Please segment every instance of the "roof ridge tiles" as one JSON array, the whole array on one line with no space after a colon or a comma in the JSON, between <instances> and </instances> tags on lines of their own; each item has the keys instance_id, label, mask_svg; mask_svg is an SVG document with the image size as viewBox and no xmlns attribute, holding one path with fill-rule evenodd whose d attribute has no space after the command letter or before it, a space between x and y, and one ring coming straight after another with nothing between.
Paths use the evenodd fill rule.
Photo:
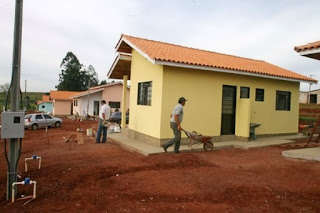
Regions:
<instances>
[{"instance_id":1,"label":"roof ridge tiles","mask_svg":"<svg viewBox=\"0 0 320 213\"><path fill-rule=\"evenodd\" d=\"M200 51L211 53L222 55L233 57L244 59L256 61L262 62L266 62L263 60L255 59L234 55L223 53L213 51L209 50L202 49L198 48L190 47L177 44L175 44L167 42L160 41L144 38L134 36L123 34L122 33L122 37L130 37L138 39L140 39L153 42L169 45L175 46L178 47L190 49Z\"/></svg>"}]
</instances>

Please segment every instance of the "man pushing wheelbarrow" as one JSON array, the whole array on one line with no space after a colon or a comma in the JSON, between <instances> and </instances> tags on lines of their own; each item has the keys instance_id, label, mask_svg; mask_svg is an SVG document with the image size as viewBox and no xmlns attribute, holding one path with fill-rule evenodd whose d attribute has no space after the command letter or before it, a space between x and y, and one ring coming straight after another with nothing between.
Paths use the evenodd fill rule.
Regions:
<instances>
[{"instance_id":1,"label":"man pushing wheelbarrow","mask_svg":"<svg viewBox=\"0 0 320 213\"><path fill-rule=\"evenodd\" d=\"M180 97L178 100L178 104L175 106L171 115L170 124L171 129L172 129L174 134L174 138L162 145L163 148L166 153L168 148L168 147L173 146L171 145L175 144L174 148L174 152L176 153L180 153L179 149L180 149L181 134L181 130L182 130L181 124L183 117L183 105L184 107L187 100L183 97Z\"/></svg>"},{"instance_id":2,"label":"man pushing wheelbarrow","mask_svg":"<svg viewBox=\"0 0 320 213\"><path fill-rule=\"evenodd\" d=\"M206 151L214 149L213 148L212 137L199 135L195 132L188 132L182 129L181 124L181 123L183 119L183 105L184 107L187 100L183 97L182 97L178 99L178 104L175 106L171 115L170 124L171 129L172 129L174 134L174 138L162 145L163 148L166 153L167 149L174 144L175 144L174 148L174 152L176 153L180 153L179 149L180 149L181 134L181 130L183 130L190 139L190 143L189 146L192 147L192 145L196 142L201 142L204 144L203 146Z\"/></svg>"}]
</instances>

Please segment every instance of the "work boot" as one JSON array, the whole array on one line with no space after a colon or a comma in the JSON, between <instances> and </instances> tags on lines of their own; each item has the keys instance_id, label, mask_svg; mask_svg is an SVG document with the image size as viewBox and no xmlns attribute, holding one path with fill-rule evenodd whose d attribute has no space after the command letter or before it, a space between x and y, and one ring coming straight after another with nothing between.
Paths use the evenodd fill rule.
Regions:
<instances>
[{"instance_id":1,"label":"work boot","mask_svg":"<svg viewBox=\"0 0 320 213\"><path fill-rule=\"evenodd\" d=\"M166 153L167 151L167 147L166 149L165 145L162 145L162 149L163 148Z\"/></svg>"}]
</instances>

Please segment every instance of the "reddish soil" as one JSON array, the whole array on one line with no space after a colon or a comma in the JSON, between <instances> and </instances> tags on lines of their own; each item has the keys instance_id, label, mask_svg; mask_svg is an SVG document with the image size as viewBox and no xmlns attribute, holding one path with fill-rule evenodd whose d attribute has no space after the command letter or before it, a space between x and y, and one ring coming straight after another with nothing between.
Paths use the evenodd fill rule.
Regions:
<instances>
[{"instance_id":1,"label":"reddish soil","mask_svg":"<svg viewBox=\"0 0 320 213\"><path fill-rule=\"evenodd\" d=\"M222 149L209 152L192 152L176 154L161 154L148 157L128 151L111 140L106 144L95 144L93 138L85 137L85 145L78 145L74 142L64 143L62 138L74 133L77 127L86 128L96 123L90 122L78 122L65 120L61 128L55 128L49 129L49 141L44 130L27 130L24 138L18 172L23 178L28 177L37 182L37 198L23 206L28 200L18 200L12 204L6 200L7 165L4 155L4 145L0 146L0 208L0 212L320 212L320 162L288 159L281 156L281 152L289 148L282 146L244 150L238 149ZM28 161L28 172L24 172L24 159L35 154L42 157L42 168L38 169L38 161ZM32 186L18 186L18 197L32 194Z\"/></svg>"},{"instance_id":2,"label":"reddish soil","mask_svg":"<svg viewBox=\"0 0 320 213\"><path fill-rule=\"evenodd\" d=\"M301 108L303 107L299 108L299 112L300 116L302 114L315 114L319 115L320 113L320 108Z\"/></svg>"}]
</instances>

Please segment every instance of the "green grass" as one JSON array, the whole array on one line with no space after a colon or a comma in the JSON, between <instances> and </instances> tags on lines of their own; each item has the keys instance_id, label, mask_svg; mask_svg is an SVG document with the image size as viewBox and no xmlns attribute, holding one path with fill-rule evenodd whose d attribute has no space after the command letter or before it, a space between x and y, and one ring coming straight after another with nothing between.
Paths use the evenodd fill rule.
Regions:
<instances>
[{"instance_id":1,"label":"green grass","mask_svg":"<svg viewBox=\"0 0 320 213\"><path fill-rule=\"evenodd\" d=\"M28 102L28 110L32 110L36 109L36 104L35 102L42 99L42 95L46 94L44 93L46 92L27 92L25 96L25 93L23 91L22 94L22 103L24 108L25 102L25 97L29 97ZM6 94L4 93L0 93L0 112L2 112L3 108L4 105L5 107ZM9 96L8 105L10 105L10 93ZM20 97L19 98L20 100Z\"/></svg>"},{"instance_id":2,"label":"green grass","mask_svg":"<svg viewBox=\"0 0 320 213\"><path fill-rule=\"evenodd\" d=\"M299 116L299 123L308 124L312 124L317 121L317 118L313 117L303 116Z\"/></svg>"}]
</instances>

